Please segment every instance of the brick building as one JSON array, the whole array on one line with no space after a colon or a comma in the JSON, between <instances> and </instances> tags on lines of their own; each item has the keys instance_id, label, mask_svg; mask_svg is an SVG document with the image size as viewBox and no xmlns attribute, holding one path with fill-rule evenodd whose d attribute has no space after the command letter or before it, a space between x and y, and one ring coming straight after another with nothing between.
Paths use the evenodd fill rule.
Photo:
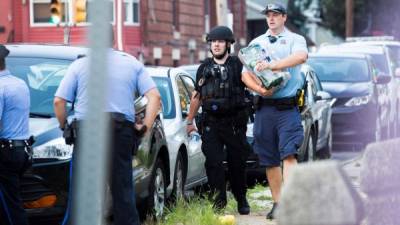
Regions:
<instances>
[{"instance_id":1,"label":"brick building","mask_svg":"<svg viewBox=\"0 0 400 225\"><path fill-rule=\"evenodd\" d=\"M169 66L196 63L208 55L207 45L204 40L205 34L215 25L223 25L232 26L237 40L236 49L240 46L246 44L246 7L245 0L114 0L110 0L110 10L112 10L114 30L116 43L115 48L131 53L146 63ZM67 43L73 45L86 45L86 31L89 24L86 20L90 15L83 19L76 20L78 14L76 7L77 2L85 2L86 10L93 0L60 0L61 21L57 24L51 23L50 7L52 0L0 0L0 42L61 43Z\"/></svg>"}]
</instances>

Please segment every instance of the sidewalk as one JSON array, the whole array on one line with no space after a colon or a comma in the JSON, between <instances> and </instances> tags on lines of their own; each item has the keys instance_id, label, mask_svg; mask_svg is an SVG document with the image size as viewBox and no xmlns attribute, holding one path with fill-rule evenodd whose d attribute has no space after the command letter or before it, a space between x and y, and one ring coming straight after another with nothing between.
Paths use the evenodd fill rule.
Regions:
<instances>
[{"instance_id":1,"label":"sidewalk","mask_svg":"<svg viewBox=\"0 0 400 225\"><path fill-rule=\"evenodd\" d=\"M260 212L252 213L249 215L237 215L236 218L236 225L276 225L276 222L273 220L267 220L266 217L267 211L263 212Z\"/></svg>"},{"instance_id":2,"label":"sidewalk","mask_svg":"<svg viewBox=\"0 0 400 225\"><path fill-rule=\"evenodd\" d=\"M259 203L255 203L262 208L262 211L258 210L259 211L252 211L250 215L235 215L236 221L236 225L277 225L275 220L271 221L266 219L266 215L270 209L273 201L264 200ZM362 153L359 156L350 160L342 162L343 168L346 173L350 179L355 189L358 190L360 185L360 177L361 163ZM261 196L271 196L269 189L264 192L259 193L259 196L253 196L249 198L257 199Z\"/></svg>"}]
</instances>

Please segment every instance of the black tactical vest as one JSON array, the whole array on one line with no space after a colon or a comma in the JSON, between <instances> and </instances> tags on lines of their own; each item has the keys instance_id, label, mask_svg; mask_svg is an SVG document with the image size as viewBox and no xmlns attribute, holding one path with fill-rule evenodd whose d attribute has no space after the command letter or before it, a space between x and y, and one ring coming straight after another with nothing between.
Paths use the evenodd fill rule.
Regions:
<instances>
[{"instance_id":1,"label":"black tactical vest","mask_svg":"<svg viewBox=\"0 0 400 225\"><path fill-rule=\"evenodd\" d=\"M241 63L237 57L233 56L229 56L225 64L221 65L215 63L213 59L209 58L204 61L204 68L200 78L197 83L199 88L202 102L202 109L207 112L218 114L225 113L232 113L238 110L246 107L245 94L245 87L241 80Z\"/></svg>"}]
</instances>

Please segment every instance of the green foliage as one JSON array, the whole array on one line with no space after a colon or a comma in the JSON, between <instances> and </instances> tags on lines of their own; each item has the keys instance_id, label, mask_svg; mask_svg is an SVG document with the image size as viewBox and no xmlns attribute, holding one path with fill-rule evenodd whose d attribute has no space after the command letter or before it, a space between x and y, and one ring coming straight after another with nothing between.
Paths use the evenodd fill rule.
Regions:
<instances>
[{"instance_id":1,"label":"green foliage","mask_svg":"<svg viewBox=\"0 0 400 225\"><path fill-rule=\"evenodd\" d=\"M346 0L320 0L320 7L321 11L322 25L333 31L337 35L343 37L345 36L345 27L346 15L345 6ZM354 0L354 34L359 34L365 31L368 27L368 22L371 18L372 12L371 7L369 7L371 0ZM290 22L303 32L307 32L304 26L306 21L306 19L303 13L311 4L311 0L306 0L302 1L298 0L290 0L288 6L288 14Z\"/></svg>"},{"instance_id":2,"label":"green foliage","mask_svg":"<svg viewBox=\"0 0 400 225\"><path fill-rule=\"evenodd\" d=\"M220 224L218 217L222 215L237 215L237 204L231 192L228 192L228 203L225 209L221 214L215 213L212 207L213 204L206 198L197 197L193 197L188 200L181 199L177 201L177 203L169 208L166 212L166 216L160 221L156 222L149 218L142 225L211 225L216 225ZM254 187L250 189L248 189L247 196L252 212L258 212L266 209L265 207L258 205L256 201L261 202L271 201L270 196L259 194L267 190L267 186L259 185L259 184ZM258 193L257 197L252 196Z\"/></svg>"},{"instance_id":3,"label":"green foliage","mask_svg":"<svg viewBox=\"0 0 400 225\"><path fill-rule=\"evenodd\" d=\"M167 210L167 213L164 219L158 223L153 222L155 221L147 220L143 225L156 225L154 224L163 225L200 225L219 224L218 219L218 215L215 214L212 207L212 203L205 199L199 198L192 198L187 201L183 200L179 200L174 206Z\"/></svg>"}]
</instances>

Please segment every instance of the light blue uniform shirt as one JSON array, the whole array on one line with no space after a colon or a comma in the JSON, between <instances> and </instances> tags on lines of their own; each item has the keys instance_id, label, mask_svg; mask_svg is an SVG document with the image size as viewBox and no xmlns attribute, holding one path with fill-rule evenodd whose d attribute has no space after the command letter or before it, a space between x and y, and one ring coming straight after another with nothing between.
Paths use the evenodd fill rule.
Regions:
<instances>
[{"instance_id":1,"label":"light blue uniform shirt","mask_svg":"<svg viewBox=\"0 0 400 225\"><path fill-rule=\"evenodd\" d=\"M14 76L13 77L8 70L0 71L0 138L4 139L15 140L25 140L29 138L29 123L30 101L30 95L28 87L24 81Z\"/></svg>"},{"instance_id":2,"label":"light blue uniform shirt","mask_svg":"<svg viewBox=\"0 0 400 225\"><path fill-rule=\"evenodd\" d=\"M134 108L135 94L137 92L142 95L151 89L156 87L154 82L145 69L142 63L130 57L122 55L116 51L110 50L108 54L108 77L105 82L107 86L107 98L104 111L107 112L116 112L124 114L127 120L134 122L135 120L135 110ZM55 96L62 98L69 102L74 102L74 117L79 120L84 119L87 111L88 105L87 91L89 72L89 57L84 57L73 62L69 67L55 94Z\"/></svg>"},{"instance_id":3,"label":"light blue uniform shirt","mask_svg":"<svg viewBox=\"0 0 400 225\"><path fill-rule=\"evenodd\" d=\"M276 36L279 39L274 43L270 43L268 37L270 34L269 30L265 33L252 40L249 45L257 43L273 56L272 58L282 59L287 57L292 54L300 51L308 53L307 47L305 39L301 36L290 31L285 28L283 32ZM301 88L304 82L304 77L300 74L301 65L297 65L297 66L286 69L291 75L291 77L285 86L275 92L270 98L281 98L292 97L296 95L297 89Z\"/></svg>"}]
</instances>

